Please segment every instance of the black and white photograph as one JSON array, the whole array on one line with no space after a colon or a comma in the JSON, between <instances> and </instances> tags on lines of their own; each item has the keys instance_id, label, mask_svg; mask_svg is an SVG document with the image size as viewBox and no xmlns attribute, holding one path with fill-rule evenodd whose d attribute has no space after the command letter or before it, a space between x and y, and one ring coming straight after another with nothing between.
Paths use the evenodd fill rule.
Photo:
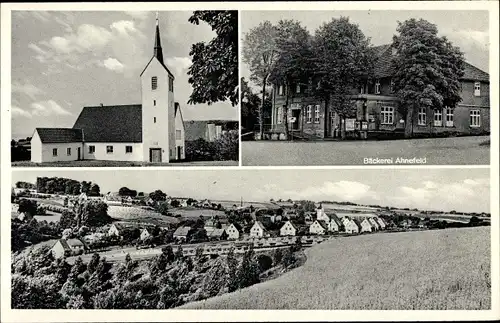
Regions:
<instances>
[{"instance_id":1,"label":"black and white photograph","mask_svg":"<svg viewBox=\"0 0 500 323\"><path fill-rule=\"evenodd\" d=\"M11 156L12 166L48 166L52 167L73 166L85 167L120 166L209 165L213 166L238 165L239 152L238 63L238 11L204 11L93 11L88 12L68 11L13 11L12 16L12 125Z\"/></svg>"},{"instance_id":2,"label":"black and white photograph","mask_svg":"<svg viewBox=\"0 0 500 323\"><path fill-rule=\"evenodd\" d=\"M11 196L12 308L21 309L298 309L375 310L491 310L490 189L489 169L431 169L423 173L419 169L376 170L379 177L373 177L374 170L196 170L170 171L122 170L118 173L111 171L13 171Z\"/></svg>"},{"instance_id":3,"label":"black and white photograph","mask_svg":"<svg viewBox=\"0 0 500 323\"><path fill-rule=\"evenodd\" d=\"M241 74L242 165L247 166L371 165L458 164L490 164L489 12L452 10L416 11L370 10L348 11L241 11L242 61Z\"/></svg>"}]
</instances>

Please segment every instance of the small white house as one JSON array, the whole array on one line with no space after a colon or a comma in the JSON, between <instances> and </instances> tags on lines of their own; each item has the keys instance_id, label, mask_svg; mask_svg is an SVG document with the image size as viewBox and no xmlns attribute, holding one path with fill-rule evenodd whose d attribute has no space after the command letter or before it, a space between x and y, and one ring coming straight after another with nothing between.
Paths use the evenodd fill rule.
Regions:
<instances>
[{"instance_id":1,"label":"small white house","mask_svg":"<svg viewBox=\"0 0 500 323\"><path fill-rule=\"evenodd\" d=\"M339 232L342 225L342 223L340 219L334 214L333 213L330 217L330 221L326 223L328 223L328 231L333 232Z\"/></svg>"},{"instance_id":2,"label":"small white house","mask_svg":"<svg viewBox=\"0 0 500 323\"><path fill-rule=\"evenodd\" d=\"M228 235L228 239L231 240L238 240L240 237L241 230L235 225L234 224L230 224L225 230Z\"/></svg>"},{"instance_id":3,"label":"small white house","mask_svg":"<svg viewBox=\"0 0 500 323\"><path fill-rule=\"evenodd\" d=\"M376 231L380 230L380 227L377 221L372 217L368 218L368 219L370 223L371 223L374 230Z\"/></svg>"},{"instance_id":4,"label":"small white house","mask_svg":"<svg viewBox=\"0 0 500 323\"><path fill-rule=\"evenodd\" d=\"M85 249L85 245L81 240L77 239L58 239L51 249L52 252L55 258L62 258L62 257L75 255L83 253Z\"/></svg>"},{"instance_id":5,"label":"small white house","mask_svg":"<svg viewBox=\"0 0 500 323\"><path fill-rule=\"evenodd\" d=\"M376 217L375 218L379 225L381 229L381 230L385 230L386 226L386 225L385 221L382 218Z\"/></svg>"},{"instance_id":6,"label":"small white house","mask_svg":"<svg viewBox=\"0 0 500 323\"><path fill-rule=\"evenodd\" d=\"M297 232L297 228L295 226L291 221L287 221L280 229L280 235L283 236L295 236Z\"/></svg>"},{"instance_id":7,"label":"small white house","mask_svg":"<svg viewBox=\"0 0 500 323\"><path fill-rule=\"evenodd\" d=\"M351 219L346 220L348 221L344 221L345 232L350 234L359 233L361 228L359 223L357 220ZM346 219L348 218L343 218Z\"/></svg>"},{"instance_id":8,"label":"small white house","mask_svg":"<svg viewBox=\"0 0 500 323\"><path fill-rule=\"evenodd\" d=\"M173 238L180 241L184 241L184 243L187 239L188 234L191 229L192 228L188 226L184 226L176 229L173 235Z\"/></svg>"},{"instance_id":9,"label":"small white house","mask_svg":"<svg viewBox=\"0 0 500 323\"><path fill-rule=\"evenodd\" d=\"M328 228L328 224L324 221L320 220L316 220L310 225L309 230L310 234L324 235L327 232Z\"/></svg>"},{"instance_id":10,"label":"small white house","mask_svg":"<svg viewBox=\"0 0 500 323\"><path fill-rule=\"evenodd\" d=\"M151 234L147 228L145 228L141 231L140 238L141 240L145 240L150 237L151 237Z\"/></svg>"},{"instance_id":11,"label":"small white house","mask_svg":"<svg viewBox=\"0 0 500 323\"><path fill-rule=\"evenodd\" d=\"M255 222L251 229L250 230L250 237L255 238L260 238L266 236L267 236L267 231L264 226L260 221L255 221Z\"/></svg>"},{"instance_id":12,"label":"small white house","mask_svg":"<svg viewBox=\"0 0 500 323\"><path fill-rule=\"evenodd\" d=\"M360 224L361 224L361 232L372 232L374 230L372 225L370 221L366 218L362 220Z\"/></svg>"}]
</instances>

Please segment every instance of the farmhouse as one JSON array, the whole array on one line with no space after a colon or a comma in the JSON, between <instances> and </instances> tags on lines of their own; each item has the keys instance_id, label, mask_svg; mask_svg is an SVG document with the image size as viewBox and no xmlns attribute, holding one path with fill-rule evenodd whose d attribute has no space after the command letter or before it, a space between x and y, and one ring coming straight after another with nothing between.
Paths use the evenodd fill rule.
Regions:
<instances>
[{"instance_id":1,"label":"farmhouse","mask_svg":"<svg viewBox=\"0 0 500 323\"><path fill-rule=\"evenodd\" d=\"M370 217L369 219L368 217L368 220L372 226L375 231L377 231L381 228L380 227L378 223L374 218Z\"/></svg>"},{"instance_id":2,"label":"farmhouse","mask_svg":"<svg viewBox=\"0 0 500 323\"><path fill-rule=\"evenodd\" d=\"M375 218L381 229L382 230L384 230L386 228L386 224L384 220L382 218L376 217Z\"/></svg>"},{"instance_id":3,"label":"farmhouse","mask_svg":"<svg viewBox=\"0 0 500 323\"><path fill-rule=\"evenodd\" d=\"M345 218L343 218L348 220L346 221L342 221L344 222L345 232L348 233L352 234L355 233L359 233L361 229L361 224L355 219L349 219Z\"/></svg>"},{"instance_id":4,"label":"farmhouse","mask_svg":"<svg viewBox=\"0 0 500 323\"><path fill-rule=\"evenodd\" d=\"M250 237L255 238L260 238L268 235L267 231L263 224L259 221L255 221L255 222L251 229L250 230Z\"/></svg>"},{"instance_id":5,"label":"farmhouse","mask_svg":"<svg viewBox=\"0 0 500 323\"><path fill-rule=\"evenodd\" d=\"M142 100L141 104L98 106L88 106L84 107L72 128L36 128L31 141L31 161L36 163L62 161L89 160L130 161L145 162L168 162L185 158L184 145L184 124L179 103L174 102L174 76L165 64L161 45L159 23L157 17L156 26L155 43L152 57L140 75Z\"/></svg>"},{"instance_id":6,"label":"farmhouse","mask_svg":"<svg viewBox=\"0 0 500 323\"><path fill-rule=\"evenodd\" d=\"M140 229L139 228L139 226L133 224L117 223L113 223L108 230L108 236L115 236L119 237L123 236L124 232L128 230Z\"/></svg>"},{"instance_id":7,"label":"farmhouse","mask_svg":"<svg viewBox=\"0 0 500 323\"><path fill-rule=\"evenodd\" d=\"M122 205L122 197L111 193L109 193L104 196L104 202L109 205Z\"/></svg>"},{"instance_id":8,"label":"farmhouse","mask_svg":"<svg viewBox=\"0 0 500 323\"><path fill-rule=\"evenodd\" d=\"M228 239L232 240L236 240L240 238L241 228L238 224L232 223L225 230L228 235Z\"/></svg>"},{"instance_id":9,"label":"farmhouse","mask_svg":"<svg viewBox=\"0 0 500 323\"><path fill-rule=\"evenodd\" d=\"M297 232L297 228L295 226L291 221L287 221L280 229L280 235L283 236L295 236Z\"/></svg>"},{"instance_id":10,"label":"farmhouse","mask_svg":"<svg viewBox=\"0 0 500 323\"><path fill-rule=\"evenodd\" d=\"M330 105L325 108L325 102L314 96L313 90L319 81L313 76L289 87L289 106L285 108L287 87L283 84L277 83L273 84L272 121L270 133L282 139L286 138L285 133L285 116L292 118L293 122L289 123L289 131L298 136L320 139L338 137L342 124L348 132L359 131L362 139L382 133L389 134L404 133L405 121L402 115L398 110L399 100L394 92L392 79L394 72L391 66L392 59L396 52L391 44L373 47L373 54L376 58L374 72L375 78L363 84L359 84L359 88L349 96L353 103L353 109L350 117L343 121ZM461 80L461 102L454 106L445 106L441 108L422 108L415 112L411 125L412 133L416 134L435 135L462 134L473 135L488 134L490 130L490 123L489 74L466 62L464 74Z\"/></svg>"},{"instance_id":11,"label":"farmhouse","mask_svg":"<svg viewBox=\"0 0 500 323\"><path fill-rule=\"evenodd\" d=\"M325 234L328 229L328 225L325 221L321 220L316 220L311 224L309 228L309 232L312 234L316 234L321 235Z\"/></svg>"},{"instance_id":12,"label":"farmhouse","mask_svg":"<svg viewBox=\"0 0 500 323\"><path fill-rule=\"evenodd\" d=\"M184 241L184 243L187 239L187 236L189 232L191 229L192 228L188 226L185 226L177 228L173 234L173 238L180 241Z\"/></svg>"},{"instance_id":13,"label":"farmhouse","mask_svg":"<svg viewBox=\"0 0 500 323\"><path fill-rule=\"evenodd\" d=\"M328 224L328 231L333 232L339 232L341 228L343 225L341 221L337 216L336 214L332 214L331 213L329 222L327 222Z\"/></svg>"},{"instance_id":14,"label":"farmhouse","mask_svg":"<svg viewBox=\"0 0 500 323\"><path fill-rule=\"evenodd\" d=\"M226 240L228 236L225 229L223 228L217 229L219 228L212 228L208 230L206 230L207 236L209 239L210 240Z\"/></svg>"},{"instance_id":15,"label":"farmhouse","mask_svg":"<svg viewBox=\"0 0 500 323\"><path fill-rule=\"evenodd\" d=\"M368 218L365 218L360 222L361 226L361 232L370 232L374 231L373 225L372 224L369 220Z\"/></svg>"},{"instance_id":16,"label":"farmhouse","mask_svg":"<svg viewBox=\"0 0 500 323\"><path fill-rule=\"evenodd\" d=\"M52 246L51 250L55 258L60 258L64 257L83 253L85 249L85 245L81 240L77 239L60 239Z\"/></svg>"}]
</instances>

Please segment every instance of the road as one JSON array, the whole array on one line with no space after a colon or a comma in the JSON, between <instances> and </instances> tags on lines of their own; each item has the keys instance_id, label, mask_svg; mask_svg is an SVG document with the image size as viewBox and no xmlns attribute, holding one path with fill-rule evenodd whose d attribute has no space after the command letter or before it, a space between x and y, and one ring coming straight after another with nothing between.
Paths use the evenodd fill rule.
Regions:
<instances>
[{"instance_id":1,"label":"road","mask_svg":"<svg viewBox=\"0 0 500 323\"><path fill-rule=\"evenodd\" d=\"M352 165L365 165L365 158L393 158L393 163L388 165L410 165L408 164L396 164L396 158L425 158L425 165L490 165L490 145L479 145L489 140L490 136L477 136L473 137L461 137L403 140L371 141L322 141L296 142L274 141L242 141L242 165L247 166L305 166Z\"/></svg>"}]
</instances>

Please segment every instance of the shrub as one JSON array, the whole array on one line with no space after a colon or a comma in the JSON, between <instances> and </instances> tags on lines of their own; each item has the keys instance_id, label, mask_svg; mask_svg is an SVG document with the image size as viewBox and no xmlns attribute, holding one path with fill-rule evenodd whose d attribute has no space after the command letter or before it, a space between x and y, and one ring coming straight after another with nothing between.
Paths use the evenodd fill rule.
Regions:
<instances>
[{"instance_id":1,"label":"shrub","mask_svg":"<svg viewBox=\"0 0 500 323\"><path fill-rule=\"evenodd\" d=\"M193 141L187 141L185 145L185 154L186 160L191 161L210 161L214 159L215 149L214 144L207 141L201 138Z\"/></svg>"},{"instance_id":2,"label":"shrub","mask_svg":"<svg viewBox=\"0 0 500 323\"><path fill-rule=\"evenodd\" d=\"M239 156L239 136L238 131L232 130L223 134L220 138L215 141L215 151L214 160L238 160Z\"/></svg>"}]
</instances>

